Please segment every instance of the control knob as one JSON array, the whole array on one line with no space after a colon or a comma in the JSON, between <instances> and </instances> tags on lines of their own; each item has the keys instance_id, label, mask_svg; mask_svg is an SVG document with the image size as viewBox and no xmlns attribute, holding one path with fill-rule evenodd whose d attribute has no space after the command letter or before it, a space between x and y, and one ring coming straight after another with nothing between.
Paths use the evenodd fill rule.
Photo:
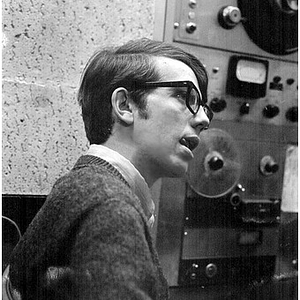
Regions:
<instances>
[{"instance_id":1,"label":"control knob","mask_svg":"<svg viewBox=\"0 0 300 300\"><path fill-rule=\"evenodd\" d=\"M273 157L269 156L265 156L261 159L260 166L260 170L263 175L267 176L271 175L275 173L279 170L279 166L278 163L276 163Z\"/></svg>"},{"instance_id":2,"label":"control knob","mask_svg":"<svg viewBox=\"0 0 300 300\"><path fill-rule=\"evenodd\" d=\"M210 263L206 266L205 270L206 276L210 278L214 277L217 273L218 272L217 267L215 264L211 263Z\"/></svg>"},{"instance_id":3,"label":"control knob","mask_svg":"<svg viewBox=\"0 0 300 300\"><path fill-rule=\"evenodd\" d=\"M186 31L191 34L192 33L197 29L197 27L196 23L192 22L188 22L190 23L187 23L186 27Z\"/></svg>"},{"instance_id":4,"label":"control knob","mask_svg":"<svg viewBox=\"0 0 300 300\"><path fill-rule=\"evenodd\" d=\"M267 118L272 118L278 115L279 114L279 110L278 106L272 105L273 104L269 104L265 106L263 110L263 115Z\"/></svg>"},{"instance_id":5,"label":"control knob","mask_svg":"<svg viewBox=\"0 0 300 300\"><path fill-rule=\"evenodd\" d=\"M230 198L230 202L233 207L234 207L238 206L241 202L242 201L241 196L237 193L233 193Z\"/></svg>"},{"instance_id":6,"label":"control knob","mask_svg":"<svg viewBox=\"0 0 300 300\"><path fill-rule=\"evenodd\" d=\"M296 106L292 106L294 107L289 108L286 113L286 116L287 120L291 121L292 122L297 122L298 120L298 107Z\"/></svg>"},{"instance_id":7,"label":"control knob","mask_svg":"<svg viewBox=\"0 0 300 300\"><path fill-rule=\"evenodd\" d=\"M216 171L222 168L224 164L224 162L221 158L217 156L213 156L213 158L212 156L208 162L208 164L211 170Z\"/></svg>"},{"instance_id":8,"label":"control knob","mask_svg":"<svg viewBox=\"0 0 300 300\"><path fill-rule=\"evenodd\" d=\"M226 6L221 8L218 14L218 20L221 26L226 29L231 29L238 25L242 19L241 12L239 8L238 7L230 6Z\"/></svg>"},{"instance_id":9,"label":"control knob","mask_svg":"<svg viewBox=\"0 0 300 300\"><path fill-rule=\"evenodd\" d=\"M221 98L216 98L218 97L214 98L213 98L210 103L210 107L213 111L214 112L220 112L224 110L226 108L227 104L225 100Z\"/></svg>"}]
</instances>

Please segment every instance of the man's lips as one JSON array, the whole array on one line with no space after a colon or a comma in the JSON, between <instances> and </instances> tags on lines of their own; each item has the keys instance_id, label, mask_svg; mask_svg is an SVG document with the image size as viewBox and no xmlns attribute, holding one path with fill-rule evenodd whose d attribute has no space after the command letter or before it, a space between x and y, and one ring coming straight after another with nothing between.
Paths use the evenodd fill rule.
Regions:
<instances>
[{"instance_id":1,"label":"man's lips","mask_svg":"<svg viewBox=\"0 0 300 300\"><path fill-rule=\"evenodd\" d=\"M191 151L193 151L199 144L200 140L198 136L189 136L185 137L182 137L179 142L181 142L179 143L186 147Z\"/></svg>"}]
</instances>

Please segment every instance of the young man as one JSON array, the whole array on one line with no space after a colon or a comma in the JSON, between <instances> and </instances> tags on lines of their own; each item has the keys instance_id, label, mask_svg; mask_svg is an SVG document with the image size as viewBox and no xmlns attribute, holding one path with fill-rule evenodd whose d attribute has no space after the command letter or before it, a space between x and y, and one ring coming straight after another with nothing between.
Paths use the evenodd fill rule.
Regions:
<instances>
[{"instance_id":1,"label":"young man","mask_svg":"<svg viewBox=\"0 0 300 300\"><path fill-rule=\"evenodd\" d=\"M14 251L10 265L10 277L12 285L21 295L23 299L168 299L168 287L161 270L150 232L154 219L154 205L148 188L160 177L176 177L185 175L189 163L193 158L193 151L198 145L200 132L208 127L212 114L206 103L207 76L203 66L195 57L178 48L159 42L142 39L136 41L132 41L118 48L108 49L97 52L90 60L85 69L78 95L87 137L91 145L86 155L81 157L70 172L56 182L44 205L31 224L23 238Z\"/></svg>"}]
</instances>

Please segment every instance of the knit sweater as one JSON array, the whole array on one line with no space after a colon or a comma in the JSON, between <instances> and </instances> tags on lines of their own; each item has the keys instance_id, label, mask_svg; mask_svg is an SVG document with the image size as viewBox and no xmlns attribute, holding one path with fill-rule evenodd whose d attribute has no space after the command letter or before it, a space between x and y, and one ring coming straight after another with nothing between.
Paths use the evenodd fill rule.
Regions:
<instances>
[{"instance_id":1,"label":"knit sweater","mask_svg":"<svg viewBox=\"0 0 300 300\"><path fill-rule=\"evenodd\" d=\"M133 193L128 184L117 169L101 158L85 155L79 159L72 170L56 182L45 203L32 222L21 240L14 250L10 264L10 277L13 287L19 290L23 299L120 299L127 300L140 299L168 299L168 287L162 272L147 223L147 220L138 198Z\"/></svg>"}]
</instances>

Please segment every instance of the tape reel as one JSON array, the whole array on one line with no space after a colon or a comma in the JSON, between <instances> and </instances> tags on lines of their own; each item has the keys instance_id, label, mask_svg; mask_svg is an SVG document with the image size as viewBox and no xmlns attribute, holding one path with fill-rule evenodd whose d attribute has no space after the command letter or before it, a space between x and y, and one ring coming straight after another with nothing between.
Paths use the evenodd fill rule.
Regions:
<instances>
[{"instance_id":1,"label":"tape reel","mask_svg":"<svg viewBox=\"0 0 300 300\"><path fill-rule=\"evenodd\" d=\"M233 138L226 132L220 129L214 128L204 131L200 136L200 143L194 153L195 159L190 163L187 176L190 187L198 194L205 197L210 198L222 197L231 191L238 183L241 173L241 165L239 151Z\"/></svg>"}]
</instances>

